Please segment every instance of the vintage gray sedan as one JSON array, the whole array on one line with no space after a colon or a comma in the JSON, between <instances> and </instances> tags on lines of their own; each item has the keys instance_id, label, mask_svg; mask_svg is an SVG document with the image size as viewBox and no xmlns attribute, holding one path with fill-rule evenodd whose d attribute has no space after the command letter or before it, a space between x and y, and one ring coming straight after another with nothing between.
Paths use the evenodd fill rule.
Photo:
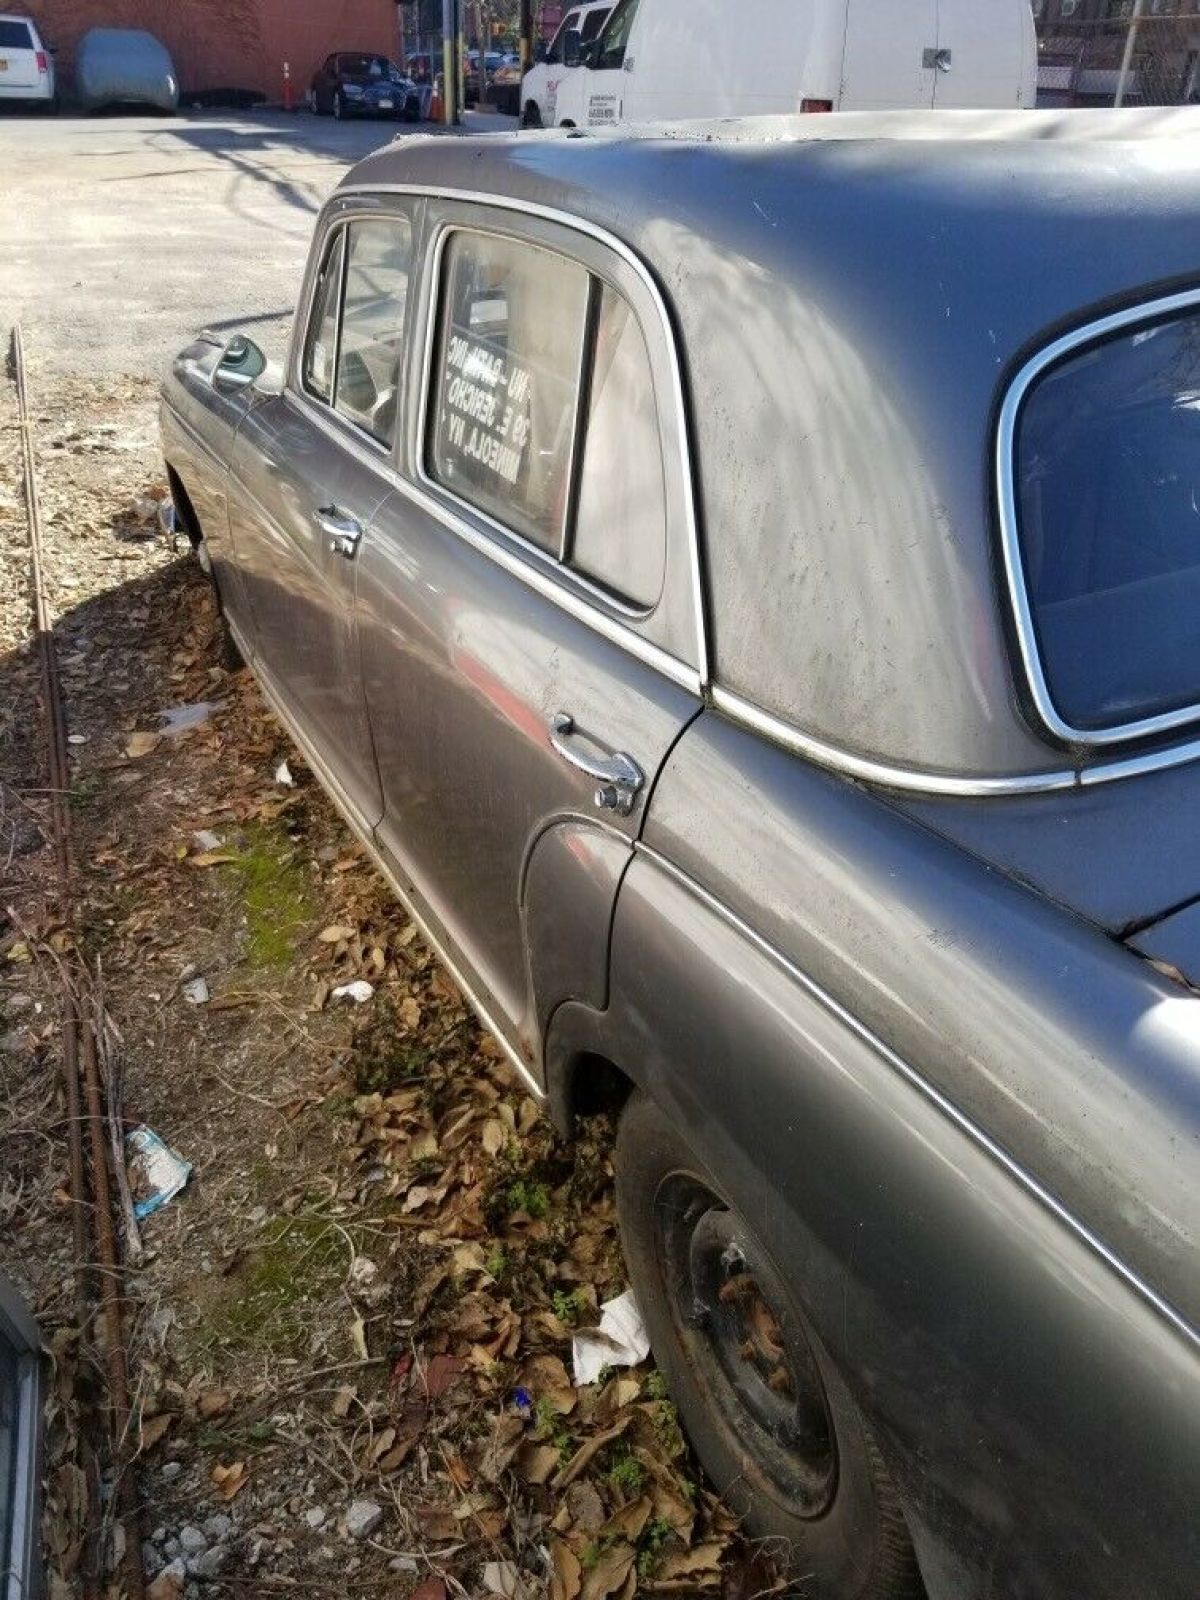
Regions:
<instances>
[{"instance_id":1,"label":"vintage gray sedan","mask_svg":"<svg viewBox=\"0 0 1200 1600\"><path fill-rule=\"evenodd\" d=\"M837 1600L1194 1600L1200 1589L1200 127L1189 113L941 115L786 120L571 137L400 140L352 170L320 214L286 368L267 366L251 341L201 337L177 358L163 388L162 431L176 517L213 571L230 633L329 791L561 1128L596 1108L620 1109L615 1158L624 1252L661 1364L707 1472L754 1532L787 1542L800 1591Z\"/></svg>"}]
</instances>

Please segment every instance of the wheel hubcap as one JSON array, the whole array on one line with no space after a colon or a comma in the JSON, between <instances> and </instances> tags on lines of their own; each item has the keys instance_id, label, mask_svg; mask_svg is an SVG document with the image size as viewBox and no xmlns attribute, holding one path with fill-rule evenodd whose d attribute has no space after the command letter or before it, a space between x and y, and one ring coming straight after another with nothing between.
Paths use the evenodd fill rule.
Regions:
<instances>
[{"instance_id":1,"label":"wheel hubcap","mask_svg":"<svg viewBox=\"0 0 1200 1600\"><path fill-rule=\"evenodd\" d=\"M802 1330L797 1326L777 1277L737 1217L718 1197L691 1176L675 1175L661 1188L656 1206L660 1248L679 1334L709 1400L774 1494L796 1517L813 1518L826 1509L836 1487L837 1453L824 1384Z\"/></svg>"}]
</instances>

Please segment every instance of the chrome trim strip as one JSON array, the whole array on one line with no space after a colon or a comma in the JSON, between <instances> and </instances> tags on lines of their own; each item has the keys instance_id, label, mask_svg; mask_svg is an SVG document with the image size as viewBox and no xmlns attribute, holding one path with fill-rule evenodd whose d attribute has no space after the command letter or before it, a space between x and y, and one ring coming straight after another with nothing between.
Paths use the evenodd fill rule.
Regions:
<instances>
[{"instance_id":1,"label":"chrome trim strip","mask_svg":"<svg viewBox=\"0 0 1200 1600\"><path fill-rule=\"evenodd\" d=\"M693 465L682 371L674 328L659 286L646 264L624 241L587 219L549 207L498 194L432 185L383 183L342 186L330 197L330 205L345 197L387 193L464 202L536 217L590 237L622 259L643 283L658 314L670 360L670 385L679 433L685 491L685 520L689 535L689 562L692 574L696 657L696 673L702 683L708 682L710 661L700 576L699 541Z\"/></svg>"},{"instance_id":2,"label":"chrome trim strip","mask_svg":"<svg viewBox=\"0 0 1200 1600\"><path fill-rule=\"evenodd\" d=\"M312 768L322 787L396 896L406 913L417 926L423 938L459 988L476 1014L481 1024L496 1040L532 1095L542 1104L547 1100L546 1091L529 1066L506 1037L489 1010L463 976L460 968L433 934L381 854L372 829L355 815L355 809L342 792L330 769L284 708L281 700L260 672L256 670L255 679L270 707ZM239 630L230 622L235 641L246 659L251 659Z\"/></svg>"},{"instance_id":3,"label":"chrome trim strip","mask_svg":"<svg viewBox=\"0 0 1200 1600\"><path fill-rule=\"evenodd\" d=\"M1075 788L1079 781L1078 773L1069 769L1039 773L991 777L959 777L910 769L853 755L801 731L717 684L710 690L713 707L744 726L815 763L863 781L905 791L944 796L977 797L1047 792Z\"/></svg>"},{"instance_id":4,"label":"chrome trim strip","mask_svg":"<svg viewBox=\"0 0 1200 1600\"><path fill-rule=\"evenodd\" d=\"M1056 738L1072 744L1101 747L1168 731L1193 721L1200 715L1200 704L1100 730L1075 728L1057 713L1040 658L1019 541L1015 456L1020 409L1032 385L1048 368L1078 348L1098 342L1116 332L1200 306L1200 289L1192 289L1139 304L1091 322L1060 337L1040 351L1021 368L1006 392L997 429L996 482L999 524L1008 591L1017 626L1018 643L1028 686L1039 718Z\"/></svg>"},{"instance_id":5,"label":"chrome trim strip","mask_svg":"<svg viewBox=\"0 0 1200 1600\"><path fill-rule=\"evenodd\" d=\"M642 841L635 841L635 851L650 860L753 945L798 984L831 1015L848 1027L854 1034L1013 1177L1036 1200L1051 1213L1188 1341L1200 1348L1200 1331L1149 1285L1063 1203L980 1126L842 1004L732 910L680 868Z\"/></svg>"}]
</instances>

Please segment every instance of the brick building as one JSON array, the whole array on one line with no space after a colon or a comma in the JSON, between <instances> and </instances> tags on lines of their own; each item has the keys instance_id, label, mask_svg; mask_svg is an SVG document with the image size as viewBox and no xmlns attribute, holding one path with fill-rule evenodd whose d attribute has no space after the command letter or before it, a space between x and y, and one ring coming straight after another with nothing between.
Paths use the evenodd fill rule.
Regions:
<instances>
[{"instance_id":1,"label":"brick building","mask_svg":"<svg viewBox=\"0 0 1200 1600\"><path fill-rule=\"evenodd\" d=\"M57 63L67 89L71 86L74 50L83 33L95 26L143 28L155 35L172 53L185 104L191 94L246 90L277 103L283 98L283 63L289 63L293 92L302 95L319 63L334 49L375 51L396 57L399 45L396 0L21 0L17 8L33 16L43 36L58 48Z\"/></svg>"}]
</instances>

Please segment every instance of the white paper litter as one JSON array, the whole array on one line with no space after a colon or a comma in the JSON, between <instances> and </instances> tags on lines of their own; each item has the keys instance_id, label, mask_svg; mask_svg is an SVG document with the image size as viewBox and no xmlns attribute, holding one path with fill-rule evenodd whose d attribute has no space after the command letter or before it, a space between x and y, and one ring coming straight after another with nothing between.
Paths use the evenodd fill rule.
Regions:
<instances>
[{"instance_id":1,"label":"white paper litter","mask_svg":"<svg viewBox=\"0 0 1200 1600\"><path fill-rule=\"evenodd\" d=\"M633 1293L630 1289L618 1297L603 1304L600 1323L596 1328L579 1330L572 1337L573 1382L578 1387L594 1384L604 1366L633 1366L647 1359L650 1349L649 1339Z\"/></svg>"},{"instance_id":2,"label":"white paper litter","mask_svg":"<svg viewBox=\"0 0 1200 1600\"><path fill-rule=\"evenodd\" d=\"M198 849L202 851L210 851L218 849L222 842L220 836L210 829L202 829L193 832L193 839Z\"/></svg>"},{"instance_id":3,"label":"white paper litter","mask_svg":"<svg viewBox=\"0 0 1200 1600\"><path fill-rule=\"evenodd\" d=\"M285 759L279 764L274 773L274 781L278 784L289 788L295 786L295 780Z\"/></svg>"},{"instance_id":4,"label":"white paper litter","mask_svg":"<svg viewBox=\"0 0 1200 1600\"><path fill-rule=\"evenodd\" d=\"M169 736L178 735L206 722L215 708L214 702L198 702L190 704L166 708L158 713L163 726L162 731Z\"/></svg>"},{"instance_id":5,"label":"white paper litter","mask_svg":"<svg viewBox=\"0 0 1200 1600\"><path fill-rule=\"evenodd\" d=\"M528 1593L515 1563L508 1561L486 1563L483 1573L483 1588L489 1595L498 1596L503 1600L520 1600Z\"/></svg>"},{"instance_id":6,"label":"white paper litter","mask_svg":"<svg viewBox=\"0 0 1200 1600\"><path fill-rule=\"evenodd\" d=\"M192 1166L166 1145L156 1133L144 1125L139 1125L126 1136L127 1157L131 1189L136 1198L133 1207L135 1217L140 1221L167 1203L184 1188L192 1171Z\"/></svg>"},{"instance_id":7,"label":"white paper litter","mask_svg":"<svg viewBox=\"0 0 1200 1600\"><path fill-rule=\"evenodd\" d=\"M346 999L358 1004L366 1003L373 997L374 991L372 985L364 980L359 979L349 983L335 987L331 993L331 999L335 1000Z\"/></svg>"},{"instance_id":8,"label":"white paper litter","mask_svg":"<svg viewBox=\"0 0 1200 1600\"><path fill-rule=\"evenodd\" d=\"M194 1005L206 1004L209 1000L211 994L204 976L198 976L185 983L182 989L183 995L188 1002Z\"/></svg>"}]
</instances>

